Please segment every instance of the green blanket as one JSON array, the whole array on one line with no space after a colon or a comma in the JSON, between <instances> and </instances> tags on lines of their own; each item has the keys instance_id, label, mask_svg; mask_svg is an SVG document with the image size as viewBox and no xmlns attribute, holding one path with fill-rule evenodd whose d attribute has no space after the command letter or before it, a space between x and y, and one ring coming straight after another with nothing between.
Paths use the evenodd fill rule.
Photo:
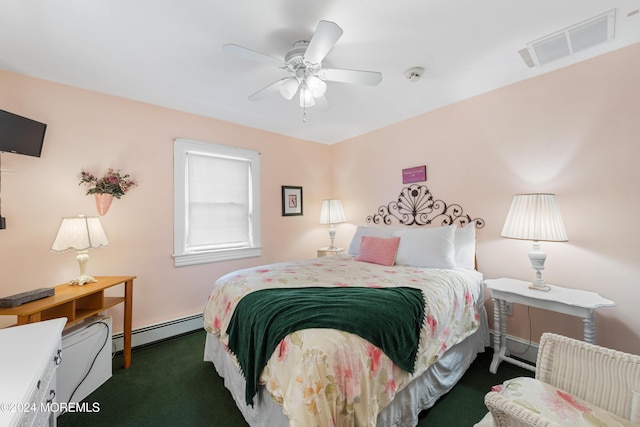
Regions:
<instances>
[{"instance_id":1,"label":"green blanket","mask_svg":"<svg viewBox=\"0 0 640 427\"><path fill-rule=\"evenodd\" d=\"M240 300L232 316L227 332L229 337L228 346L238 360L246 381L245 399L248 405L252 405L253 398L257 392L259 378L268 360L282 339L295 331L312 328L329 328L356 334L378 347L403 370L413 373L424 316L424 299L421 290L407 287L386 288L342 287L338 288L311 287L292 289L267 289L251 292Z\"/></svg>"}]
</instances>

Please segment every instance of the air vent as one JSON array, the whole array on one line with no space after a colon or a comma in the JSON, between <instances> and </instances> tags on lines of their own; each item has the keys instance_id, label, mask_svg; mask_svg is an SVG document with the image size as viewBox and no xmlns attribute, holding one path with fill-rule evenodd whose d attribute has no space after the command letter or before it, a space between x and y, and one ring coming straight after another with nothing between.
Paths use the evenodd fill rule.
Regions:
<instances>
[{"instance_id":1,"label":"air vent","mask_svg":"<svg viewBox=\"0 0 640 427\"><path fill-rule=\"evenodd\" d=\"M546 36L532 42L528 43L526 48L518 51L522 58L529 67L540 66L583 50L590 48L599 44L614 40L615 26L615 9L552 34Z\"/></svg>"}]
</instances>

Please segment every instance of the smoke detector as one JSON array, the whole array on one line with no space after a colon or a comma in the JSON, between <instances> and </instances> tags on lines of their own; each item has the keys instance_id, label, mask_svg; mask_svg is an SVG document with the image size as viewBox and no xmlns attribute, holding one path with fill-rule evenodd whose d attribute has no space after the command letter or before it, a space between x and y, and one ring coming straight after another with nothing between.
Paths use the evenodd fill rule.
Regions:
<instances>
[{"instance_id":1,"label":"smoke detector","mask_svg":"<svg viewBox=\"0 0 640 427\"><path fill-rule=\"evenodd\" d=\"M415 67L411 68L405 72L404 77L410 82L416 82L420 80L424 71L425 70L421 67Z\"/></svg>"}]
</instances>

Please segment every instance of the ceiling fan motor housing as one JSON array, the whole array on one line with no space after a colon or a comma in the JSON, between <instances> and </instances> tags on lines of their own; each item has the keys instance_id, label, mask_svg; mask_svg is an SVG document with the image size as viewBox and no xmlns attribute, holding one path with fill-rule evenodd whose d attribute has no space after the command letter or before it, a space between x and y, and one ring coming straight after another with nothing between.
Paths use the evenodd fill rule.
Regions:
<instances>
[{"instance_id":1,"label":"ceiling fan motor housing","mask_svg":"<svg viewBox=\"0 0 640 427\"><path fill-rule=\"evenodd\" d=\"M302 40L293 44L293 46L285 55L285 62L290 65L294 65L303 63L304 55L310 42Z\"/></svg>"}]
</instances>

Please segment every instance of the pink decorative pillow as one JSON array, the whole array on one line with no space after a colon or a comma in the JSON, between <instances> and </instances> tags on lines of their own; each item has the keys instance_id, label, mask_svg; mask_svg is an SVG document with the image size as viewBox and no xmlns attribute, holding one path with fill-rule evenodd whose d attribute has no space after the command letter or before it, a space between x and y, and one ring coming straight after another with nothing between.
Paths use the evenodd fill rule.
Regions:
<instances>
[{"instance_id":1,"label":"pink decorative pillow","mask_svg":"<svg viewBox=\"0 0 640 427\"><path fill-rule=\"evenodd\" d=\"M400 241L400 237L392 237L386 238L370 236L362 236L358 254L355 261L359 261L373 263L388 266L394 265Z\"/></svg>"}]
</instances>

